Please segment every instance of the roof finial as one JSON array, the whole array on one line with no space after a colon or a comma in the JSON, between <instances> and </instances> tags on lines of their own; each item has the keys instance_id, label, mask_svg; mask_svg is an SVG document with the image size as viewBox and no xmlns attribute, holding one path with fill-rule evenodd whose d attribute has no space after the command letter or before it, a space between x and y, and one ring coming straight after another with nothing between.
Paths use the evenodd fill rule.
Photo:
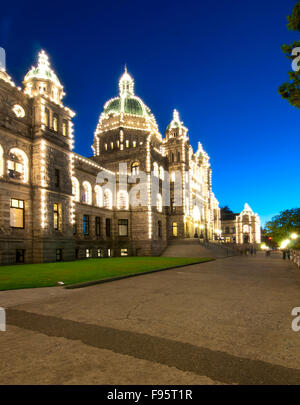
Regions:
<instances>
[{"instance_id":1,"label":"roof finial","mask_svg":"<svg viewBox=\"0 0 300 405\"><path fill-rule=\"evenodd\" d=\"M127 64L125 62L125 67L124 70L126 74L127 72Z\"/></svg>"}]
</instances>

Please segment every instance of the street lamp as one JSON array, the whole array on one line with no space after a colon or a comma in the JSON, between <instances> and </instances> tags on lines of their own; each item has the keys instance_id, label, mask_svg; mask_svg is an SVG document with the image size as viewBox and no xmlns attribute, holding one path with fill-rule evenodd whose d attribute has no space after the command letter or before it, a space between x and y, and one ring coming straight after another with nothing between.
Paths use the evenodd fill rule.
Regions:
<instances>
[{"instance_id":1,"label":"street lamp","mask_svg":"<svg viewBox=\"0 0 300 405\"><path fill-rule=\"evenodd\" d=\"M292 233L291 235L291 239L296 240L298 238L298 234L296 233Z\"/></svg>"},{"instance_id":2,"label":"street lamp","mask_svg":"<svg viewBox=\"0 0 300 405\"><path fill-rule=\"evenodd\" d=\"M281 249L285 249L288 245L290 242L290 241L291 240L287 239L283 241L280 246Z\"/></svg>"}]
</instances>

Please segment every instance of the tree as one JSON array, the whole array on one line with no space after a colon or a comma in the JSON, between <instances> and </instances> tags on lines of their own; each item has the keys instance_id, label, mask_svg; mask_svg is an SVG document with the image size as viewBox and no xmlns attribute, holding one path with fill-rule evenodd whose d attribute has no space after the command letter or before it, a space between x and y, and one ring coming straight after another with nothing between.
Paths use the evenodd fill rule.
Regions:
<instances>
[{"instance_id":1,"label":"tree","mask_svg":"<svg viewBox=\"0 0 300 405\"><path fill-rule=\"evenodd\" d=\"M296 234L300 235L300 208L295 208L280 212L277 216L273 217L271 221L267 222L265 226L264 233L267 237L271 236L273 241L274 241L279 245L283 240L290 239L292 233L296 233ZM294 247L297 247L297 241L294 242ZM299 236L297 240L299 241Z\"/></svg>"},{"instance_id":2,"label":"tree","mask_svg":"<svg viewBox=\"0 0 300 405\"><path fill-rule=\"evenodd\" d=\"M223 207L220 207L221 214L221 218L222 220L231 219L236 215L234 213L227 205Z\"/></svg>"},{"instance_id":3,"label":"tree","mask_svg":"<svg viewBox=\"0 0 300 405\"><path fill-rule=\"evenodd\" d=\"M298 71L292 70L288 72L289 80L285 83L280 86L278 90L279 93L283 98L288 100L290 104L300 109L300 67ZM300 0L297 3L294 7L291 15L287 16L288 23L287 26L289 30L296 31L300 32ZM300 40L298 40L289 45L284 44L281 48L283 52L289 60L294 60L295 58L300 52L293 55L293 49L300 48Z\"/></svg>"}]
</instances>

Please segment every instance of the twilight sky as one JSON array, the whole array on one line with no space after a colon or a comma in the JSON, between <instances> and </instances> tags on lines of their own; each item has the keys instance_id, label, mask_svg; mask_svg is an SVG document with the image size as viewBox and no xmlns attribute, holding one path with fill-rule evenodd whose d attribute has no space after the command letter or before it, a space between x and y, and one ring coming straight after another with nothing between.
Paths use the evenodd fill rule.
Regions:
<instances>
[{"instance_id":1,"label":"twilight sky","mask_svg":"<svg viewBox=\"0 0 300 405\"><path fill-rule=\"evenodd\" d=\"M153 111L162 134L170 120L174 108L178 109L184 123L189 129L190 140L195 150L200 140L210 157L213 173L213 189L221 205L229 205L233 211L239 212L246 201L261 217L263 222L282 210L300 206L300 189L299 174L300 164L299 111L278 96L277 89L286 79L290 65L279 47L298 39L297 34L286 29L286 15L291 12L295 0L272 0L158 1L144 2L132 0L92 1L87 0L78 7L74 1L26 2L16 1L1 5L0 22L0 46L6 49L8 72L19 86L25 74L36 61L38 51L43 48L49 55L52 66L58 75L67 94L63 102L76 112L75 122L75 152L90 156L94 130L105 101L118 94L118 82L126 61L129 73L135 78L135 91Z\"/></svg>"}]
</instances>

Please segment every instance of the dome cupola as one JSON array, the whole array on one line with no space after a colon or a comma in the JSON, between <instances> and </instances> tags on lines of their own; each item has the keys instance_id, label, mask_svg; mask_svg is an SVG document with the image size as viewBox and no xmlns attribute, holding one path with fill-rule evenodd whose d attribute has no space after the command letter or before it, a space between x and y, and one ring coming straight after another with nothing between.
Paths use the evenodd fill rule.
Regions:
<instances>
[{"instance_id":1,"label":"dome cupola","mask_svg":"<svg viewBox=\"0 0 300 405\"><path fill-rule=\"evenodd\" d=\"M25 89L25 93L26 93L32 96L36 96L40 94L44 95L50 98L54 102L59 104L64 95L63 88L55 72L51 69L48 56L44 50L40 50L38 57L38 64L36 67L32 67L25 77L23 82Z\"/></svg>"}]
</instances>

